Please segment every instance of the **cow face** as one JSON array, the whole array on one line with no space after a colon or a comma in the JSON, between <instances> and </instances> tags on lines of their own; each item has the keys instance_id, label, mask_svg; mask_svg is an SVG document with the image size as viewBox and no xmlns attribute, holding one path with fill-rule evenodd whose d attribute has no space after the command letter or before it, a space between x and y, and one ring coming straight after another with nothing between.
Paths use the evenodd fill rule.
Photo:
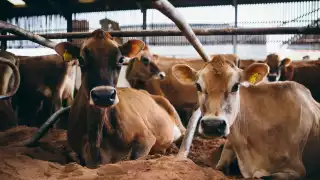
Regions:
<instances>
[{"instance_id":1,"label":"cow face","mask_svg":"<svg viewBox=\"0 0 320 180\"><path fill-rule=\"evenodd\" d=\"M108 107L117 103L117 97L115 88L122 63L124 63L127 57L132 58L136 56L144 47L143 41L139 40L129 40L126 44L120 45L114 41L110 35L101 29L97 29L84 41L81 48L66 42L60 43L55 47L56 52L63 57L66 62L73 57L77 57L82 71L82 85L84 88L90 104L100 107Z\"/></svg>"},{"instance_id":2,"label":"cow face","mask_svg":"<svg viewBox=\"0 0 320 180\"><path fill-rule=\"evenodd\" d=\"M196 87L198 92L198 96L202 117L200 120L198 131L200 135L209 137L216 136L224 136L228 135L230 131L230 127L233 123L240 109L240 95L239 91L240 85L255 85L262 81L269 71L269 67L263 63L256 63L252 64L244 71L235 66L233 62L226 60L221 56L217 56L211 61L206 64L203 69L196 71L189 66L180 64L173 67L173 72L178 81L179 81L183 84L194 84Z\"/></svg>"},{"instance_id":3,"label":"cow face","mask_svg":"<svg viewBox=\"0 0 320 180\"><path fill-rule=\"evenodd\" d=\"M280 60L279 56L276 54L269 54L266 59L265 62L270 68L270 71L267 77L268 81L272 82L277 81L278 81L281 75L281 70L286 67L290 65L291 62L289 58L288 60L287 58L281 61Z\"/></svg>"},{"instance_id":4,"label":"cow face","mask_svg":"<svg viewBox=\"0 0 320 180\"><path fill-rule=\"evenodd\" d=\"M152 54L149 50L147 44L142 52L141 50L141 52L136 56L138 57L131 60L130 60L126 74L127 79L130 80L138 80L144 82L145 82L151 78L154 78L163 80L165 77L165 73L160 71L159 67L157 66L154 59L158 57Z\"/></svg>"}]
</instances>

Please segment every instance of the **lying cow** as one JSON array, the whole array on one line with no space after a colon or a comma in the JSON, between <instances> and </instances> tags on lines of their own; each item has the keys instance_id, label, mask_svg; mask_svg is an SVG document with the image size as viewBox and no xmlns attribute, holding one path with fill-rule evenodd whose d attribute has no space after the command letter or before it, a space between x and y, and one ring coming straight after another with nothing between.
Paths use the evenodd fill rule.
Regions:
<instances>
[{"instance_id":1,"label":"lying cow","mask_svg":"<svg viewBox=\"0 0 320 180\"><path fill-rule=\"evenodd\" d=\"M159 67L157 66L155 62L152 61L153 56L149 50L149 46L145 45L144 49L136 55L136 57L132 59L128 62L128 66L127 66L125 78L127 79L131 87L135 88L136 89L146 89L146 85L147 81L153 78L163 80L166 76L165 72L160 71Z\"/></svg>"},{"instance_id":2,"label":"lying cow","mask_svg":"<svg viewBox=\"0 0 320 180\"><path fill-rule=\"evenodd\" d=\"M126 56L131 58L138 54L144 47L144 43L139 40L131 40L120 46L114 41L110 35L101 29L97 29L85 40L81 48L66 42L59 43L55 49L58 54L62 56L68 54L78 58L81 67L82 77L82 81L80 89L75 98L74 102L71 106L69 117L67 134L70 147L79 155L80 163L89 167L94 167L101 162L103 164L117 161L131 149L130 159L136 159L148 155L150 151L163 151L182 136L185 130L173 106L165 98L158 96L153 96L145 91L141 91L129 88L113 88L117 83L120 68Z\"/></svg>"},{"instance_id":3,"label":"lying cow","mask_svg":"<svg viewBox=\"0 0 320 180\"><path fill-rule=\"evenodd\" d=\"M21 124L35 126L39 126L54 112L58 110L62 107L62 102L65 101L70 105L73 99L73 95L75 87L76 69L77 62L75 59L66 63L58 54L51 54L53 55L35 56L18 56L20 61L19 64L19 68L21 76L21 85L16 97L16 103L18 107L18 113Z\"/></svg>"},{"instance_id":4,"label":"lying cow","mask_svg":"<svg viewBox=\"0 0 320 180\"><path fill-rule=\"evenodd\" d=\"M152 55L148 48L143 51L147 55L141 56L141 60L137 59L130 62L126 73L126 77L132 88L145 89L150 93L156 95L160 95L166 97L172 104L177 110L182 118L185 125L186 125L192 113L198 106L198 100L196 96L196 90L193 86L187 87L181 84L174 76L171 71L172 66L179 64L186 64L196 69L200 69L205 63L202 59L180 59L164 57L156 55ZM230 54L222 55L237 64L237 56ZM152 78L159 74L163 73L166 74L166 78ZM211 57L215 57L217 55L211 55Z\"/></svg>"},{"instance_id":5,"label":"lying cow","mask_svg":"<svg viewBox=\"0 0 320 180\"><path fill-rule=\"evenodd\" d=\"M247 178L297 179L306 175L311 176L318 172L320 168L319 156L320 144L319 132L320 118L320 105L313 99L309 90L302 85L292 81L258 84L269 73L269 67L263 63L255 63L251 65L243 71L235 66L236 65L220 56L215 58L210 62L205 65L203 69L197 71L186 65L177 65L173 67L173 72L182 84L191 85L197 88L202 117L200 120L198 131L203 137L210 137L227 136L228 142L225 146L217 166L218 170L229 166L234 156L238 157L237 158L242 175Z\"/></svg>"}]
</instances>

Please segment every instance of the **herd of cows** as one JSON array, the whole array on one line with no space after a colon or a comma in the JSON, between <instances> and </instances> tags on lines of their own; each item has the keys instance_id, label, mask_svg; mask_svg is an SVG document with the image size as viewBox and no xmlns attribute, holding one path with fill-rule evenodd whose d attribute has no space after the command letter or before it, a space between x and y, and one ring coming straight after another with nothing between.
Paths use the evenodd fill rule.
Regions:
<instances>
[{"instance_id":1,"label":"herd of cows","mask_svg":"<svg viewBox=\"0 0 320 180\"><path fill-rule=\"evenodd\" d=\"M4 131L18 125L23 125L40 127L36 137L23 145L32 145L46 133L51 125L59 129L66 129L68 144L77 155L78 163L89 168L94 168L101 164L118 162L128 153L131 160L142 158L152 152L163 153L174 143L179 145L188 132L186 126L191 115L199 109L201 113L197 126L197 135L204 138L227 137L216 169L227 172L233 160L237 160L243 178L282 179L299 179L303 177L319 177L320 161L320 89L317 79L320 75L320 60L300 60L280 59L277 54L270 54L263 60L241 59L232 54L215 54L210 56L211 60L207 62L202 59L183 59L164 57L152 53L147 44L140 40L132 39L122 44L117 43L111 35L101 29L97 29L88 36L80 47L68 42L57 43L54 48L57 54L32 57L15 55L6 51L0 52L0 107L1 113L0 130ZM193 46L200 52L199 41L191 41L195 36L189 29L173 20L184 33ZM169 8L163 12L171 19L178 14ZM116 87L124 79L129 83L130 87ZM125 66L125 74L121 73Z\"/></svg>"},{"instance_id":2,"label":"herd of cows","mask_svg":"<svg viewBox=\"0 0 320 180\"><path fill-rule=\"evenodd\" d=\"M202 115L197 128L199 136L208 137L228 136L217 168L224 171L229 166L236 155L243 177L255 177L272 176L292 179L316 172L318 161L313 160L320 155L316 153L320 134L319 123L320 118L319 87L317 81L320 76L320 60L292 61L287 58L281 60L277 54L269 54L265 60L243 60L232 54L211 55L211 62L205 62L201 59L182 59L163 57L152 53L146 44L139 40L130 40L122 45L117 44L109 34L98 28L84 42L81 48L67 42L59 43L55 49L57 54L31 57L19 56L2 50L1 55L5 59L1 65L1 93L11 97L2 101L6 106L6 117L2 118L1 129L5 130L16 125L41 126L47 118L63 106L71 105L68 118L61 118L58 128L67 129L69 146L79 155L80 164L93 168L100 164L116 162L131 151L130 160L148 155L150 151L162 153L173 143L181 140L186 131L185 126L192 113L200 106ZM121 66L128 63L125 76L132 88L115 88Z\"/></svg>"}]
</instances>

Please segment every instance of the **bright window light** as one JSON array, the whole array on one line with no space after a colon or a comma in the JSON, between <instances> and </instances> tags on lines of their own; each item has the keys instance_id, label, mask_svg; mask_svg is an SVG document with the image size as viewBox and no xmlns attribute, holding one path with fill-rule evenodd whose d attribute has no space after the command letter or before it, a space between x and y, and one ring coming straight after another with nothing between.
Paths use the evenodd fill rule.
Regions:
<instances>
[{"instance_id":1,"label":"bright window light","mask_svg":"<svg viewBox=\"0 0 320 180\"><path fill-rule=\"evenodd\" d=\"M26 5L24 1L22 0L7 0L15 6L25 6Z\"/></svg>"},{"instance_id":2,"label":"bright window light","mask_svg":"<svg viewBox=\"0 0 320 180\"><path fill-rule=\"evenodd\" d=\"M79 0L80 3L91 3L95 1L96 0Z\"/></svg>"}]
</instances>

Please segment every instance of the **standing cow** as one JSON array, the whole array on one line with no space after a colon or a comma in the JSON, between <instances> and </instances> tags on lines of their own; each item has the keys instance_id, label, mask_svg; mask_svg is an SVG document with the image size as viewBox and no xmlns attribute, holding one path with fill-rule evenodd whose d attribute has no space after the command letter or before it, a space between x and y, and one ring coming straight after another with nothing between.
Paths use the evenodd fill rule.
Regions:
<instances>
[{"instance_id":1,"label":"standing cow","mask_svg":"<svg viewBox=\"0 0 320 180\"><path fill-rule=\"evenodd\" d=\"M298 82L306 87L310 90L313 97L316 101L320 102L320 88L318 80L320 77L320 60L310 60L306 61L302 60L298 61L293 61L288 58L281 60L277 54L271 54L267 56L266 62L270 68L270 72L268 75L268 80L272 82L277 81L286 81L286 80Z\"/></svg>"},{"instance_id":2,"label":"standing cow","mask_svg":"<svg viewBox=\"0 0 320 180\"><path fill-rule=\"evenodd\" d=\"M298 179L302 177L315 175L320 169L320 162L315 159L320 159L319 149L320 151L320 105L313 99L309 90L300 84L291 81L272 83L259 84L269 71L269 67L263 63L255 63L251 65L243 71L236 67L235 64L227 60L220 56L207 63L203 69L197 71L186 65L176 65L173 70L177 77L182 83L195 86L197 89L202 117L200 120L198 131L203 137L212 137L227 136L228 142L225 146L217 166L218 170L229 166L234 156L238 157L237 158L242 175L247 178Z\"/></svg>"},{"instance_id":3,"label":"standing cow","mask_svg":"<svg viewBox=\"0 0 320 180\"><path fill-rule=\"evenodd\" d=\"M84 42L81 48L75 46L66 42L59 43L55 49L58 54L65 57L77 57L81 66L82 78L81 86L70 109L67 134L69 146L79 155L80 163L89 167L95 167L100 163L116 162L131 150L130 159L136 159L148 155L150 151L158 152L162 152L171 145L171 143L181 138L184 133L185 129L182 125L178 115L172 105L165 98L158 96L153 96L145 91L140 91L129 88L114 88L117 83L119 71L125 56L132 58L138 54L144 47L144 43L139 40L131 40L120 46L115 42L109 34L100 29L96 29ZM64 58L66 62L69 59Z\"/></svg>"},{"instance_id":4,"label":"standing cow","mask_svg":"<svg viewBox=\"0 0 320 180\"><path fill-rule=\"evenodd\" d=\"M17 56L19 59L19 69L21 76L21 83L20 88L15 97L15 103L17 107L20 124L32 126L41 126L50 115L60 109L63 101L70 105L72 101L75 87L77 62L76 58L68 62L64 62L60 56L56 54L51 55L37 56ZM56 127L66 128L62 122Z\"/></svg>"}]
</instances>

